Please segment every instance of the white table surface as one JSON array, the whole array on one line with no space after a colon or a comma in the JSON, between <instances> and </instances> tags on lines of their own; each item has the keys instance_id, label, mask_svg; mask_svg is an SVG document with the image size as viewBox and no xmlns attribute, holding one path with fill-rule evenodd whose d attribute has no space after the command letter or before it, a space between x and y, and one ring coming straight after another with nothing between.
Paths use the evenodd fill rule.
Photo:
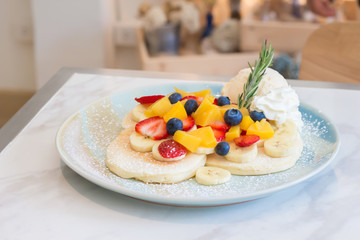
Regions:
<instances>
[{"instance_id":1,"label":"white table surface","mask_svg":"<svg viewBox=\"0 0 360 240\"><path fill-rule=\"evenodd\" d=\"M339 130L342 143L337 156L330 166L314 177L302 183L262 199L234 205L218 207L191 208L166 206L140 201L102 188L86 180L67 167L61 160L55 146L55 136L63 121L70 115L85 105L103 97L126 89L158 83L185 80L228 80L228 78L220 78L187 74L163 74L128 71L71 69L63 69L42 89L0 131L0 239L246 239L360 239L360 114L358 109L360 104L360 85L333 84L303 81L290 81L302 101L320 110L330 118Z\"/></svg>"}]
</instances>

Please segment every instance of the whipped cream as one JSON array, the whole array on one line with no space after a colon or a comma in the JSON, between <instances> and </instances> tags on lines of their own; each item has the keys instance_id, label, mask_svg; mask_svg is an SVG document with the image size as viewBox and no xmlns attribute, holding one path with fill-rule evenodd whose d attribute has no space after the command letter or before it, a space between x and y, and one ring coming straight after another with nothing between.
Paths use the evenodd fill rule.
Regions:
<instances>
[{"instance_id":1,"label":"whipped cream","mask_svg":"<svg viewBox=\"0 0 360 240\"><path fill-rule=\"evenodd\" d=\"M298 96L294 90L290 87L283 87L279 88L275 88L270 90L267 94L255 96L250 107L251 111L255 110L264 113L267 119L275 121L276 125L280 125L288 119L292 120L295 123L299 130L303 127L303 123L301 119L301 114L298 109L300 102Z\"/></svg>"}]
</instances>

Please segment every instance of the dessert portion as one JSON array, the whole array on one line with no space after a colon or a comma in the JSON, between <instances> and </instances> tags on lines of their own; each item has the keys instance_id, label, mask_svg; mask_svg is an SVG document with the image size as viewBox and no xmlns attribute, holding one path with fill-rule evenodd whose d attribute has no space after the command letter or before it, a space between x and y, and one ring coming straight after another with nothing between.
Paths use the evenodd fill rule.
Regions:
<instances>
[{"instance_id":1,"label":"dessert portion","mask_svg":"<svg viewBox=\"0 0 360 240\"><path fill-rule=\"evenodd\" d=\"M135 99L139 104L123 119L123 125L126 129L111 143L107 150L106 166L114 173L123 178L132 178L149 183L176 183L194 177L199 184L208 185L222 184L230 180L231 175L255 175L268 174L285 170L292 167L300 157L303 145L300 135L302 125L301 114L298 109L299 103L298 96L281 75L274 70L267 68L271 63L273 55L273 50L265 45L260 53L260 58L253 68L241 70L238 75L222 88L221 96L213 96L210 89L192 92L188 92L175 87L173 92L166 95L143 96Z\"/></svg>"}]
</instances>

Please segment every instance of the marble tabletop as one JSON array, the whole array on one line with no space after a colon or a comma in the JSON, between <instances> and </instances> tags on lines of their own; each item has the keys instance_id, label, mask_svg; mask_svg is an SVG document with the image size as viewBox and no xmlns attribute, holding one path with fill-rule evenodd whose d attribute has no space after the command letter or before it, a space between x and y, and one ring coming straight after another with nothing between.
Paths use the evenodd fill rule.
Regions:
<instances>
[{"instance_id":1,"label":"marble tabletop","mask_svg":"<svg viewBox=\"0 0 360 240\"><path fill-rule=\"evenodd\" d=\"M299 95L302 102L319 109L330 118L339 130L341 141L341 147L334 161L320 173L306 181L262 199L228 206L194 208L165 206L134 199L102 188L81 177L62 162L55 146L55 136L64 120L82 107L100 98L126 89L175 81L226 81L230 78L187 74L172 74L114 70L98 70L65 68L58 72L0 131L0 239L174 239L348 239L359 239L360 231L360 114L356 106L360 104L360 85L354 85L300 81L289 81Z\"/></svg>"}]
</instances>

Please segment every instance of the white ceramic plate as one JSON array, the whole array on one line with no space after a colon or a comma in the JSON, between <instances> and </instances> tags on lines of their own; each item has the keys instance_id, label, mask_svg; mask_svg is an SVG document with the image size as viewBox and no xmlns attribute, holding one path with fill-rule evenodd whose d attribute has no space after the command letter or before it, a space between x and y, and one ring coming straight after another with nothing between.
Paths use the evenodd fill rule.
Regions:
<instances>
[{"instance_id":1,"label":"white ceramic plate","mask_svg":"<svg viewBox=\"0 0 360 240\"><path fill-rule=\"evenodd\" d=\"M223 185L211 186L201 186L193 179L176 184L147 184L131 179L123 179L111 173L105 165L106 148L122 129L121 121L124 117L136 104L134 97L156 94L167 94L174 91L171 84L137 89L120 93L104 98L85 107L77 112L66 120L59 130L56 139L57 148L64 162L77 173L90 181L103 187L128 196L147 201L164 204L183 206L210 206L232 204L257 199L292 186L309 178L321 171L334 159L340 144L338 131L328 118L315 109L301 104L300 109L305 125L302 132L302 138L304 142L304 148L301 157L293 168L282 172L259 176L232 176L231 180ZM211 88L214 95L219 94L222 87L222 83L193 82L195 83L180 83L175 86L186 91L196 91Z\"/></svg>"}]
</instances>

